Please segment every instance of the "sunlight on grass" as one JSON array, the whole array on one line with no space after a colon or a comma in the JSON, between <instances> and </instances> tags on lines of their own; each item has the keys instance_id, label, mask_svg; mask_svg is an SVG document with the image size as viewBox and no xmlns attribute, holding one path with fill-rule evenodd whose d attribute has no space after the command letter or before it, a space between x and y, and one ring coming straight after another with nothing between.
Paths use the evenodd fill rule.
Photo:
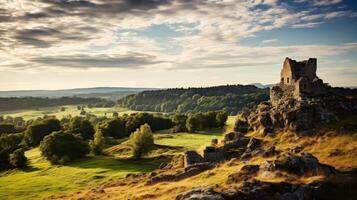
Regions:
<instances>
[{"instance_id":1,"label":"sunlight on grass","mask_svg":"<svg viewBox=\"0 0 357 200\"><path fill-rule=\"evenodd\" d=\"M0 174L0 199L41 199L48 196L71 192L97 185L110 179L124 178L127 173L136 173L149 172L156 168L161 163L148 160L136 161L118 160L111 157L99 156L91 157L74 162L67 166L54 166L42 158L38 149L33 149L25 153L30 161L30 166L23 171L19 170L13 170Z\"/></svg>"},{"instance_id":2,"label":"sunlight on grass","mask_svg":"<svg viewBox=\"0 0 357 200\"><path fill-rule=\"evenodd\" d=\"M0 115L4 116L19 117L23 117L25 121L26 120L33 119L40 117L42 117L45 115L53 115L60 119L64 117L69 115L74 116L79 116L81 111L77 109L77 106L71 105L70 106L66 106L48 107L36 109L9 111L0 112ZM125 108L119 107L112 107L110 108L85 108L85 111L89 114L93 114L99 116L103 116L112 117L112 113L117 111L119 115L128 114L134 113L139 111L132 111ZM66 107L65 111L60 111L61 107Z\"/></svg>"}]
</instances>

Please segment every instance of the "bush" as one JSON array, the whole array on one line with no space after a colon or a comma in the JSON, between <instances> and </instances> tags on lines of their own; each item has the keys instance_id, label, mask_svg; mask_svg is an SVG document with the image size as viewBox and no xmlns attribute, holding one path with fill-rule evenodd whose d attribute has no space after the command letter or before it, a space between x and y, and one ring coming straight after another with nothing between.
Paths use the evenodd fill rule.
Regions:
<instances>
[{"instance_id":1,"label":"bush","mask_svg":"<svg viewBox=\"0 0 357 200\"><path fill-rule=\"evenodd\" d=\"M122 138L128 136L126 133L125 125L125 121L120 118L113 118L115 119L110 119L99 125L101 126L98 127L102 132L105 137L107 137Z\"/></svg>"},{"instance_id":2,"label":"bush","mask_svg":"<svg viewBox=\"0 0 357 200\"><path fill-rule=\"evenodd\" d=\"M77 158L85 157L85 155L89 153L89 145L83 141L78 137L68 132L58 131L46 136L40 145L40 149L43 156L52 163L55 164L59 163L60 164L64 164L68 162Z\"/></svg>"},{"instance_id":3,"label":"bush","mask_svg":"<svg viewBox=\"0 0 357 200\"><path fill-rule=\"evenodd\" d=\"M20 148L20 144L23 138L23 134L21 133L18 133L14 134L10 134L8 135L4 134L0 136L0 168L6 168L10 167L10 162L9 158L11 153L15 151L16 149Z\"/></svg>"},{"instance_id":4,"label":"bush","mask_svg":"<svg viewBox=\"0 0 357 200\"><path fill-rule=\"evenodd\" d=\"M220 113L219 111L216 115L216 123L218 127L222 127L224 126L226 122L228 117L226 113L227 112L222 111Z\"/></svg>"},{"instance_id":5,"label":"bush","mask_svg":"<svg viewBox=\"0 0 357 200\"><path fill-rule=\"evenodd\" d=\"M17 168L21 168L26 166L27 160L26 156L24 154L23 148L22 150L21 148L14 151L14 152L10 154L9 159L10 164L15 167Z\"/></svg>"},{"instance_id":6,"label":"bush","mask_svg":"<svg viewBox=\"0 0 357 200\"><path fill-rule=\"evenodd\" d=\"M186 127L188 131L195 132L197 129L198 131L199 125L200 127L200 122L198 118L194 115L189 115L186 121Z\"/></svg>"},{"instance_id":7,"label":"bush","mask_svg":"<svg viewBox=\"0 0 357 200\"><path fill-rule=\"evenodd\" d=\"M94 140L91 140L90 143L91 152L95 155L99 155L102 154L103 146L104 146L105 138L104 138L102 133L101 130L98 129L95 134L94 136Z\"/></svg>"},{"instance_id":8,"label":"bush","mask_svg":"<svg viewBox=\"0 0 357 200\"><path fill-rule=\"evenodd\" d=\"M134 132L131 135L130 140L132 147L133 157L136 158L140 158L145 155L151 150L154 145L154 141L152 132L150 126L147 124L143 124L145 125L140 126L140 129L138 129Z\"/></svg>"},{"instance_id":9,"label":"bush","mask_svg":"<svg viewBox=\"0 0 357 200\"><path fill-rule=\"evenodd\" d=\"M61 125L59 120L51 118L50 118L38 122L28 127L25 133L24 139L27 145L30 146L34 147L40 144L40 143L45 136L55 131L57 131L61 130Z\"/></svg>"},{"instance_id":10,"label":"bush","mask_svg":"<svg viewBox=\"0 0 357 200\"><path fill-rule=\"evenodd\" d=\"M15 126L13 124L3 123L1 124L0 125L0 134L3 133L8 133L6 134L11 133L15 133L16 131Z\"/></svg>"},{"instance_id":11,"label":"bush","mask_svg":"<svg viewBox=\"0 0 357 200\"><path fill-rule=\"evenodd\" d=\"M87 140L89 139L93 139L93 136L95 132L93 126L89 120L84 119L80 117L75 117L71 119L69 125L69 131L75 134L78 134L82 136L84 140L85 139Z\"/></svg>"}]
</instances>

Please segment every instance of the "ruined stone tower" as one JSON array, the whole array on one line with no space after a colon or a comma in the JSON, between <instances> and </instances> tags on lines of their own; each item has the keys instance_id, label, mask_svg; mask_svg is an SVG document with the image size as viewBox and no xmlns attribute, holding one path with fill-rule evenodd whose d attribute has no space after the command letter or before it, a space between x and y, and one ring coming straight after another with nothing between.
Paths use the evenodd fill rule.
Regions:
<instances>
[{"instance_id":1,"label":"ruined stone tower","mask_svg":"<svg viewBox=\"0 0 357 200\"><path fill-rule=\"evenodd\" d=\"M317 66L317 58L309 58L308 60L300 61L296 61L289 58L286 58L283 63L283 67L281 71L281 76L280 83L273 87L270 92L271 101L275 102L283 97L296 98L294 99L301 100L310 97L323 94L326 87L322 80L318 78L316 74Z\"/></svg>"}]
</instances>

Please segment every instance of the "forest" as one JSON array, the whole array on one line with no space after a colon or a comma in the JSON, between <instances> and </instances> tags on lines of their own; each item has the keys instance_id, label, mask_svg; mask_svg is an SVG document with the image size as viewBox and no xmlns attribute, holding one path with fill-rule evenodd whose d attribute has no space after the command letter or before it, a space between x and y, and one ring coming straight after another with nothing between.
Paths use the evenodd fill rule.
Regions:
<instances>
[{"instance_id":1,"label":"forest","mask_svg":"<svg viewBox=\"0 0 357 200\"><path fill-rule=\"evenodd\" d=\"M118 100L118 105L129 108L133 110L145 111L168 112L176 112L180 113L195 112L202 112L222 110L233 116L243 109L247 108L248 109L255 106L261 102L269 99L269 88L261 89L251 85L224 85L226 86L221 86L201 88L186 88L188 89L181 88L167 89L151 91L144 91Z\"/></svg>"},{"instance_id":2,"label":"forest","mask_svg":"<svg viewBox=\"0 0 357 200\"><path fill-rule=\"evenodd\" d=\"M20 110L25 109L34 109L44 107L60 106L65 105L69 105L86 104L93 107L109 107L114 106L114 102L106 100L99 98L91 98L71 97L51 98L29 97L9 97L7 98L0 98L0 111Z\"/></svg>"}]
</instances>

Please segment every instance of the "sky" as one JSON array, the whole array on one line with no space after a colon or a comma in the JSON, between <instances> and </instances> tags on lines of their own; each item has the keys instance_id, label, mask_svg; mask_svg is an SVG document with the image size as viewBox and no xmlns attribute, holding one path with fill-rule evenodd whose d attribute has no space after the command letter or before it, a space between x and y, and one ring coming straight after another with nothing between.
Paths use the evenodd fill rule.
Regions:
<instances>
[{"instance_id":1,"label":"sky","mask_svg":"<svg viewBox=\"0 0 357 200\"><path fill-rule=\"evenodd\" d=\"M313 57L318 59L318 76L333 86L357 86L357 1L353 0L133 0L0 0L0 90L61 89L72 88L114 86L123 87L152 87L157 88L180 87L195 87L234 84L262 83L267 84L278 82L283 61L287 57L297 60L304 60Z\"/></svg>"}]
</instances>

